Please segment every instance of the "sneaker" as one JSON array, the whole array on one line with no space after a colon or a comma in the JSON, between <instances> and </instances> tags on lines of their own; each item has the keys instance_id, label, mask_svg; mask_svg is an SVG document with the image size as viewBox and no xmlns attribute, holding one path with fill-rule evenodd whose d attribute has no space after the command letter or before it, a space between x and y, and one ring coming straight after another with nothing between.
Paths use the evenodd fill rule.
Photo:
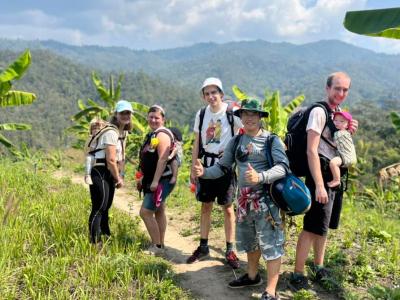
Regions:
<instances>
[{"instance_id":1,"label":"sneaker","mask_svg":"<svg viewBox=\"0 0 400 300\"><path fill-rule=\"evenodd\" d=\"M155 256L162 256L164 252L164 249L160 248L159 248L155 245L151 245L148 249L144 251L145 254Z\"/></svg>"},{"instance_id":2,"label":"sneaker","mask_svg":"<svg viewBox=\"0 0 400 300\"><path fill-rule=\"evenodd\" d=\"M258 273L254 279L251 279L249 278L247 273L242 276L232 281L228 284L228 287L233 288L241 288L251 286L258 286L262 284L263 282L259 274Z\"/></svg>"},{"instance_id":3,"label":"sneaker","mask_svg":"<svg viewBox=\"0 0 400 300\"><path fill-rule=\"evenodd\" d=\"M275 296L273 296L267 292L264 292L261 297L261 300L280 300L280 299L277 293L275 293Z\"/></svg>"},{"instance_id":4,"label":"sneaker","mask_svg":"<svg viewBox=\"0 0 400 300\"><path fill-rule=\"evenodd\" d=\"M302 275L295 278L294 274L292 273L289 281L288 286L292 291L296 292L301 290L302 289L306 290L310 289L310 286L308 282L308 278L306 276Z\"/></svg>"},{"instance_id":5,"label":"sneaker","mask_svg":"<svg viewBox=\"0 0 400 300\"><path fill-rule=\"evenodd\" d=\"M323 281L327 279L331 276L331 274L329 270L323 267L322 268L318 268L313 265L313 266L310 267L312 272L314 276L312 278L313 281L319 282Z\"/></svg>"},{"instance_id":6,"label":"sneaker","mask_svg":"<svg viewBox=\"0 0 400 300\"><path fill-rule=\"evenodd\" d=\"M232 250L228 251L227 250L225 257L228 265L232 267L234 269L238 269L240 266L239 260L234 251Z\"/></svg>"},{"instance_id":7,"label":"sneaker","mask_svg":"<svg viewBox=\"0 0 400 300\"><path fill-rule=\"evenodd\" d=\"M186 263L190 264L196 262L196 261L200 261L208 257L209 257L209 249L207 246L206 250L199 246L193 253L186 261Z\"/></svg>"}]
</instances>

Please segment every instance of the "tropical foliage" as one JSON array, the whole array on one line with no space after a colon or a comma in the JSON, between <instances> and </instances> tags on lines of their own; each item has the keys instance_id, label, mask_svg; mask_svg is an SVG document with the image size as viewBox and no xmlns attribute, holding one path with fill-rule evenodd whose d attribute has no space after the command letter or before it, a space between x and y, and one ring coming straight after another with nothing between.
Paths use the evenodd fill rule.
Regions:
<instances>
[{"instance_id":1,"label":"tropical foliage","mask_svg":"<svg viewBox=\"0 0 400 300\"><path fill-rule=\"evenodd\" d=\"M21 79L29 67L31 62L31 55L28 49L24 53L0 73L0 107L27 105L31 104L36 98L35 94L27 92L12 90L13 81ZM0 125L0 131L30 130L32 126L22 123L5 123ZM0 143L4 145L9 151L15 155L20 154L16 146L4 136L0 133Z\"/></svg>"},{"instance_id":2,"label":"tropical foliage","mask_svg":"<svg viewBox=\"0 0 400 300\"><path fill-rule=\"evenodd\" d=\"M345 17L344 24L345 28L352 32L359 34L364 35L389 38L400 39L400 8L389 8L385 9L370 10L356 11L351 11L347 12Z\"/></svg>"},{"instance_id":3,"label":"tropical foliage","mask_svg":"<svg viewBox=\"0 0 400 300\"><path fill-rule=\"evenodd\" d=\"M115 87L113 75L110 75L109 80L108 87L107 89L102 81L94 71L92 74L92 81L100 98L105 104L103 107L92 99L88 98L86 105L82 99L77 100L80 111L71 118L76 124L70 127L68 130L76 135L78 139L76 147L82 148L89 133L89 126L90 122L93 118L97 118L105 120L109 120L114 112L116 103L120 100L121 94L121 88L123 77L121 74L119 77ZM143 104L136 102L131 102L134 112L132 115L132 120L133 128L132 133L128 137L128 146L127 153L137 150L135 146L141 143L137 143L142 140L144 134L148 131L148 127L146 117L149 107Z\"/></svg>"}]
</instances>

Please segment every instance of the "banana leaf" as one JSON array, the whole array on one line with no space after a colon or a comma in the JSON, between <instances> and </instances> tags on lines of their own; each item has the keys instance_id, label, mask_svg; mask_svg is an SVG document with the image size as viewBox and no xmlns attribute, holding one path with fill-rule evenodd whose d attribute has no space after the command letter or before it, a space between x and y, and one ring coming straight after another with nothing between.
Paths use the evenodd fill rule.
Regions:
<instances>
[{"instance_id":1,"label":"banana leaf","mask_svg":"<svg viewBox=\"0 0 400 300\"><path fill-rule=\"evenodd\" d=\"M0 75L0 82L5 82L13 80L17 80L21 78L29 67L29 66L31 62L31 55L29 50L26 50L22 55L3 71Z\"/></svg>"},{"instance_id":2,"label":"banana leaf","mask_svg":"<svg viewBox=\"0 0 400 300\"><path fill-rule=\"evenodd\" d=\"M237 85L233 85L232 88L232 90L234 94L239 101L242 101L249 98L249 96L241 90L240 89Z\"/></svg>"},{"instance_id":3,"label":"banana leaf","mask_svg":"<svg viewBox=\"0 0 400 300\"><path fill-rule=\"evenodd\" d=\"M299 107L304 100L305 100L305 96L303 95L299 95L286 105L284 109L286 113L290 114L291 113L298 107Z\"/></svg>"},{"instance_id":4,"label":"banana leaf","mask_svg":"<svg viewBox=\"0 0 400 300\"><path fill-rule=\"evenodd\" d=\"M80 110L84 110L86 107L86 106L81 98L80 100L79 98L78 103L78 107Z\"/></svg>"},{"instance_id":5,"label":"banana leaf","mask_svg":"<svg viewBox=\"0 0 400 300\"><path fill-rule=\"evenodd\" d=\"M92 116L96 114L100 113L104 111L107 112L105 108L101 107L89 107L85 109L76 114L72 117L72 120L78 120L83 117Z\"/></svg>"},{"instance_id":6,"label":"banana leaf","mask_svg":"<svg viewBox=\"0 0 400 300\"><path fill-rule=\"evenodd\" d=\"M400 115L395 112L391 112L390 115L392 122L392 123L394 126L396 130L400 132Z\"/></svg>"},{"instance_id":7,"label":"banana leaf","mask_svg":"<svg viewBox=\"0 0 400 300\"><path fill-rule=\"evenodd\" d=\"M102 82L98 77L94 71L92 74L92 80L102 100L106 102L109 106L113 106L113 102L110 94L105 87Z\"/></svg>"},{"instance_id":8,"label":"banana leaf","mask_svg":"<svg viewBox=\"0 0 400 300\"><path fill-rule=\"evenodd\" d=\"M0 107L13 106L27 105L32 103L36 99L36 95L32 93L27 92L17 91L12 90L8 92L5 95L0 97Z\"/></svg>"},{"instance_id":9,"label":"banana leaf","mask_svg":"<svg viewBox=\"0 0 400 300\"><path fill-rule=\"evenodd\" d=\"M12 86L11 82L7 81L8 82L0 82L0 97L5 95L8 91L9 92Z\"/></svg>"},{"instance_id":10,"label":"banana leaf","mask_svg":"<svg viewBox=\"0 0 400 300\"><path fill-rule=\"evenodd\" d=\"M363 35L389 38L400 39L400 8L389 8L385 9L370 10L358 11L351 11L347 12L344 21L344 27L351 32Z\"/></svg>"},{"instance_id":11,"label":"banana leaf","mask_svg":"<svg viewBox=\"0 0 400 300\"><path fill-rule=\"evenodd\" d=\"M14 131L21 130L31 130L31 125L22 123L2 123L4 124L0 124L0 130Z\"/></svg>"},{"instance_id":12,"label":"banana leaf","mask_svg":"<svg viewBox=\"0 0 400 300\"><path fill-rule=\"evenodd\" d=\"M5 137L1 134L0 135L0 143L4 145L5 147L9 149L11 148L15 148L15 145Z\"/></svg>"}]
</instances>

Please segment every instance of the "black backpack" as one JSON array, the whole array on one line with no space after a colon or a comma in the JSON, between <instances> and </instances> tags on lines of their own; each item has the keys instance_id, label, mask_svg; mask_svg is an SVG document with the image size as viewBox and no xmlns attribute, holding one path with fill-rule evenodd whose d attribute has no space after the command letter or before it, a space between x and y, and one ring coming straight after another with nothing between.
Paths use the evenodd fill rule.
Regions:
<instances>
[{"instance_id":1,"label":"black backpack","mask_svg":"<svg viewBox=\"0 0 400 300\"><path fill-rule=\"evenodd\" d=\"M329 106L325 101L317 102L308 107L303 108L296 112L288 119L287 130L284 142L287 148L286 153L289 160L291 172L299 177L306 176L309 172L307 153L307 135L306 128L311 110L317 107L323 108L326 115L326 121L323 131L327 125L331 132L332 136L337 130L333 122L332 117L333 112ZM331 142L321 135L321 139L322 139L335 149L336 147Z\"/></svg>"}]
</instances>

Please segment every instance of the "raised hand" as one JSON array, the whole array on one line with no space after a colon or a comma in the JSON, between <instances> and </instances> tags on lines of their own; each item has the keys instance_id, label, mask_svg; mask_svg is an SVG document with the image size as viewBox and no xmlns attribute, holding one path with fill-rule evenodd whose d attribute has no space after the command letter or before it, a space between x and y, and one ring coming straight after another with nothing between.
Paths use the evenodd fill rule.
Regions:
<instances>
[{"instance_id":1,"label":"raised hand","mask_svg":"<svg viewBox=\"0 0 400 300\"><path fill-rule=\"evenodd\" d=\"M248 166L246 171L245 172L245 180L248 184L253 185L258 184L259 182L259 176L257 171L252 167L250 163L248 163Z\"/></svg>"}]
</instances>

